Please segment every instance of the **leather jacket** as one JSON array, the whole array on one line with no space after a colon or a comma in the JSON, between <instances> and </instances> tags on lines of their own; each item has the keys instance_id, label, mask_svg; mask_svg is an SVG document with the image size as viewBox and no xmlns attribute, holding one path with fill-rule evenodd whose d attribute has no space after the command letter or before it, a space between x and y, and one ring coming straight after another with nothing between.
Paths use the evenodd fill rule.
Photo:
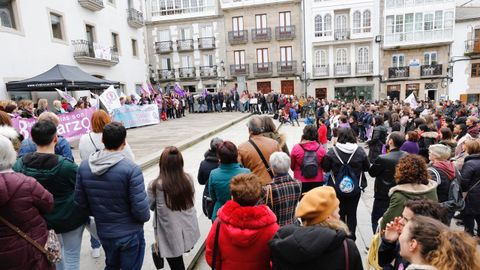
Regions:
<instances>
[{"instance_id":1,"label":"leather jacket","mask_svg":"<svg viewBox=\"0 0 480 270\"><path fill-rule=\"evenodd\" d=\"M401 151L397 148L392 150L389 154L380 155L374 162L370 168L369 171L370 176L375 177L374 194L375 199L390 200L388 195L390 188L396 185L394 178L395 168L401 158L408 154L407 152Z\"/></svg>"}]
</instances>

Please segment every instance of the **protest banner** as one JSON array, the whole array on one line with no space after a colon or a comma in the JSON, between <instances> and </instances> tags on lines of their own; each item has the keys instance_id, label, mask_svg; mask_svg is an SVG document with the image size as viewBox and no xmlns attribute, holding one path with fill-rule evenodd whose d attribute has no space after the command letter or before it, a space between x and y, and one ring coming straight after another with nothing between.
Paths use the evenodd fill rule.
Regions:
<instances>
[{"instance_id":1,"label":"protest banner","mask_svg":"<svg viewBox=\"0 0 480 270\"><path fill-rule=\"evenodd\" d=\"M160 122L158 108L156 104L152 104L146 105L141 106L135 105L126 105L121 107L114 110L113 116L113 120L119 122L123 123L126 128L137 127L146 125L157 124Z\"/></svg>"},{"instance_id":2,"label":"protest banner","mask_svg":"<svg viewBox=\"0 0 480 270\"><path fill-rule=\"evenodd\" d=\"M417 108L418 105L414 94L412 92L404 101L405 103L409 103L411 108L413 109Z\"/></svg>"},{"instance_id":3,"label":"protest banner","mask_svg":"<svg viewBox=\"0 0 480 270\"><path fill-rule=\"evenodd\" d=\"M119 97L116 91L113 86L111 86L103 92L100 96L100 100L103 104L107 110L107 111L111 113L112 112L116 109L121 107L121 104L119 100Z\"/></svg>"},{"instance_id":4,"label":"protest banner","mask_svg":"<svg viewBox=\"0 0 480 270\"><path fill-rule=\"evenodd\" d=\"M77 103L76 99L69 95L67 94L69 93L60 90L56 88L55 89L61 97L62 98L66 100L72 107L76 107L75 106Z\"/></svg>"},{"instance_id":5,"label":"protest banner","mask_svg":"<svg viewBox=\"0 0 480 270\"><path fill-rule=\"evenodd\" d=\"M87 109L75 111L74 112L58 115L60 120L57 130L58 134L62 136L69 141L72 141L80 138L82 135L87 134L91 131L91 119L92 115L97 109L93 107ZM21 134L23 135L25 139L29 139L31 129L37 120L32 118L28 119L24 118L13 118L12 123L13 127Z\"/></svg>"}]
</instances>

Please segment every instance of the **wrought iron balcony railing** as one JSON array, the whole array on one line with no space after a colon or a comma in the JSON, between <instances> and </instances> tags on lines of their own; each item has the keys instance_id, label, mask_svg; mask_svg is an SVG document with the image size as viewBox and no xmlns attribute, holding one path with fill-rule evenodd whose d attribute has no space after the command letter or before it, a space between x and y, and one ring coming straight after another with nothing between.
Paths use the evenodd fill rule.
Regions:
<instances>
[{"instance_id":1,"label":"wrought iron balcony railing","mask_svg":"<svg viewBox=\"0 0 480 270\"><path fill-rule=\"evenodd\" d=\"M127 21L130 26L134 28L140 28L144 26L144 20L143 13L135 9L131 8L130 8L128 9L127 10L127 15L128 13Z\"/></svg>"},{"instance_id":2,"label":"wrought iron balcony railing","mask_svg":"<svg viewBox=\"0 0 480 270\"><path fill-rule=\"evenodd\" d=\"M347 76L351 74L351 64L349 63L343 63L341 64L335 64L334 69L334 75L337 76Z\"/></svg>"},{"instance_id":3,"label":"wrought iron balcony railing","mask_svg":"<svg viewBox=\"0 0 480 270\"><path fill-rule=\"evenodd\" d=\"M178 40L176 41L177 45L177 51L181 52L188 51L193 51L194 49L194 43L193 39L184 39L182 40Z\"/></svg>"},{"instance_id":4,"label":"wrought iron balcony railing","mask_svg":"<svg viewBox=\"0 0 480 270\"><path fill-rule=\"evenodd\" d=\"M277 64L277 73L280 75L293 75L297 73L297 61L278 61Z\"/></svg>"},{"instance_id":5,"label":"wrought iron balcony railing","mask_svg":"<svg viewBox=\"0 0 480 270\"><path fill-rule=\"evenodd\" d=\"M173 69L159 69L158 71L157 69L159 81L172 81L176 79L175 72L175 70Z\"/></svg>"},{"instance_id":6,"label":"wrought iron balcony railing","mask_svg":"<svg viewBox=\"0 0 480 270\"><path fill-rule=\"evenodd\" d=\"M155 45L156 53L158 54L171 53L173 50L173 42L171 41L159 41L161 42L156 42Z\"/></svg>"},{"instance_id":7,"label":"wrought iron balcony railing","mask_svg":"<svg viewBox=\"0 0 480 270\"><path fill-rule=\"evenodd\" d=\"M260 63L254 63L253 66L253 72L254 76L259 77L264 76L268 76L272 75L273 70L273 66L272 62L264 62Z\"/></svg>"},{"instance_id":8,"label":"wrought iron balcony railing","mask_svg":"<svg viewBox=\"0 0 480 270\"><path fill-rule=\"evenodd\" d=\"M389 77L390 78L394 79L397 78L408 78L409 76L409 66L405 66L401 67L390 67L388 71Z\"/></svg>"},{"instance_id":9,"label":"wrought iron balcony railing","mask_svg":"<svg viewBox=\"0 0 480 270\"><path fill-rule=\"evenodd\" d=\"M198 49L203 50L213 49L216 47L215 42L216 41L215 37L204 37L202 38L198 38Z\"/></svg>"},{"instance_id":10,"label":"wrought iron balcony railing","mask_svg":"<svg viewBox=\"0 0 480 270\"><path fill-rule=\"evenodd\" d=\"M200 66L200 77L203 78L214 78L218 77L218 75L217 66L215 65L213 66Z\"/></svg>"},{"instance_id":11,"label":"wrought iron balcony railing","mask_svg":"<svg viewBox=\"0 0 480 270\"><path fill-rule=\"evenodd\" d=\"M237 77L238 76L248 76L249 74L249 64L233 64L235 65L230 65L230 72L231 76Z\"/></svg>"},{"instance_id":12,"label":"wrought iron balcony railing","mask_svg":"<svg viewBox=\"0 0 480 270\"><path fill-rule=\"evenodd\" d=\"M444 67L440 64L435 64L431 65L422 65L420 68L422 77L433 76L438 76L442 75L442 71L443 71L442 67Z\"/></svg>"},{"instance_id":13,"label":"wrought iron balcony railing","mask_svg":"<svg viewBox=\"0 0 480 270\"><path fill-rule=\"evenodd\" d=\"M295 25L289 25L287 26L277 26L275 29L276 40L278 41L285 40L291 40L295 38Z\"/></svg>"},{"instance_id":14,"label":"wrought iron balcony railing","mask_svg":"<svg viewBox=\"0 0 480 270\"><path fill-rule=\"evenodd\" d=\"M86 40L72 40L72 44L74 48L74 58L78 63L105 66L113 66L119 63L119 59L118 50L113 47L102 46Z\"/></svg>"},{"instance_id":15,"label":"wrought iron balcony railing","mask_svg":"<svg viewBox=\"0 0 480 270\"><path fill-rule=\"evenodd\" d=\"M271 40L271 28L256 28L251 30L252 41L255 42L266 42Z\"/></svg>"},{"instance_id":16,"label":"wrought iron balcony railing","mask_svg":"<svg viewBox=\"0 0 480 270\"><path fill-rule=\"evenodd\" d=\"M228 34L228 38L229 42L231 45L246 44L248 41L248 31L246 30L237 30L233 31L229 31Z\"/></svg>"}]
</instances>

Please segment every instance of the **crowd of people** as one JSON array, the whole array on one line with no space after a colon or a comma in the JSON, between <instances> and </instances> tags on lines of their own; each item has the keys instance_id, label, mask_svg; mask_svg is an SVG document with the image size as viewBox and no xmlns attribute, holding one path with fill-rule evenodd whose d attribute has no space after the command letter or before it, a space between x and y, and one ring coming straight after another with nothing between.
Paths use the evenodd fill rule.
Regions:
<instances>
[{"instance_id":1,"label":"crowd of people","mask_svg":"<svg viewBox=\"0 0 480 270\"><path fill-rule=\"evenodd\" d=\"M272 113L292 110L306 118L301 140L290 149L283 134L271 115L252 116L248 122L248 140L238 145L221 138L212 139L198 170L197 181L205 186L202 196L202 210L212 223L206 242L206 262L216 269L364 269L360 252L355 242L357 229L357 208L363 191L369 184L374 184L374 201L371 215L372 229L375 236L369 249L369 264L377 269L414 270L428 269L449 270L480 269L480 254L477 249L480 219L480 149L478 110L476 106L449 102L410 104L396 101L354 102L307 99L285 98L284 102L272 101ZM195 205L194 178L186 172L182 153L174 146L165 148L159 158L159 176L145 185L141 168L134 163L134 155L126 140L127 132L121 123L113 122L107 112L98 109L91 117L92 131L82 136L79 143L80 165L74 163L69 142L57 134L58 115L45 109L31 129L31 139L23 140L11 126L11 112L0 111L0 266L7 269L79 269L82 238L85 228L90 232L91 255L98 258L101 247L105 252L106 269L141 269L145 256L144 224L150 222L154 229L155 242L149 250L166 260L172 270L185 270L183 254L190 251L199 244L200 230ZM454 229L453 219L464 226L464 232Z\"/></svg>"}]
</instances>

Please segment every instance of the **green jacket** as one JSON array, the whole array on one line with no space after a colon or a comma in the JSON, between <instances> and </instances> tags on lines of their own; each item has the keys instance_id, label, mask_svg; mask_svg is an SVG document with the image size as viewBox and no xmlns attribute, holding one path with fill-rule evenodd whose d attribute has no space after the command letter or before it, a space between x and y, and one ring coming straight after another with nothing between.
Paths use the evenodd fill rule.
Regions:
<instances>
[{"instance_id":1,"label":"green jacket","mask_svg":"<svg viewBox=\"0 0 480 270\"><path fill-rule=\"evenodd\" d=\"M389 207L383 216L381 224L381 229L383 230L389 222L393 221L394 218L401 216L404 208L404 205L407 200L424 199L430 199L438 202L437 193L437 182L430 180L427 185L419 184L400 184L391 188L389 194L390 200Z\"/></svg>"},{"instance_id":2,"label":"green jacket","mask_svg":"<svg viewBox=\"0 0 480 270\"><path fill-rule=\"evenodd\" d=\"M220 164L219 168L212 170L209 177L208 184L210 194L212 201L214 205L214 209L212 215L212 220L215 220L217 215L217 211L229 200L231 199L230 186L230 182L233 177L239 174L248 173L252 172L247 168L243 168L240 163L233 163L229 164Z\"/></svg>"},{"instance_id":3,"label":"green jacket","mask_svg":"<svg viewBox=\"0 0 480 270\"><path fill-rule=\"evenodd\" d=\"M54 211L43 216L47 222L48 229L54 229L56 233L62 233L70 231L77 228L86 222L88 217L85 212L82 211L74 205L74 199L77 165L61 156L52 154L43 154L34 152L26 155L18 159L12 170L34 178L46 189L54 196Z\"/></svg>"}]
</instances>

